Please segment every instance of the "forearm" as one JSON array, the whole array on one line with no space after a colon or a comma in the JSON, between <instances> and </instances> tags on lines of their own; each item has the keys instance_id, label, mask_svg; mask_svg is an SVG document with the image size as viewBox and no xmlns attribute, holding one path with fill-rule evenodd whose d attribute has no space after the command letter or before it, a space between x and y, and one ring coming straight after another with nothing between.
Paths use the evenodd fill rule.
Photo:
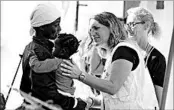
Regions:
<instances>
[{"instance_id":1,"label":"forearm","mask_svg":"<svg viewBox=\"0 0 174 110\"><path fill-rule=\"evenodd\" d=\"M163 88L162 87L155 85L154 88L155 86L155 90L157 98L159 105L160 107L162 98Z\"/></svg>"},{"instance_id":2,"label":"forearm","mask_svg":"<svg viewBox=\"0 0 174 110\"><path fill-rule=\"evenodd\" d=\"M55 58L53 59L47 59L43 61L39 61L37 57L35 56L31 56L29 62L30 66L34 72L39 73L43 73L50 72L57 69L60 64L62 61L62 59Z\"/></svg>"},{"instance_id":3,"label":"forearm","mask_svg":"<svg viewBox=\"0 0 174 110\"><path fill-rule=\"evenodd\" d=\"M90 86L91 87L92 87L98 90L112 95L115 94L117 85L112 83L111 81L98 78L94 76L87 74L85 74L85 78L82 82Z\"/></svg>"}]
</instances>

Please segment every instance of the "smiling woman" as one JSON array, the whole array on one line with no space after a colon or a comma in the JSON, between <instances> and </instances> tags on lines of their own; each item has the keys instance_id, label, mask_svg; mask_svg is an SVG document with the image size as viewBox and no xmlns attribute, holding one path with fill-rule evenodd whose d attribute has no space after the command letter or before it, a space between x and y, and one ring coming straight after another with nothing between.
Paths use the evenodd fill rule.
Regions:
<instances>
[{"instance_id":1,"label":"smiling woman","mask_svg":"<svg viewBox=\"0 0 174 110\"><path fill-rule=\"evenodd\" d=\"M109 12L103 12L96 15L90 19L90 23L89 34L92 39L94 44L96 44L96 48L100 51L104 51L104 53L100 54L102 58L107 59L105 64L105 68L101 79L86 73L86 72L81 71L75 62L70 62L66 60L61 65L63 74L72 78L77 79L82 82L102 92L103 99L102 102L102 109L106 110L121 109L154 109L156 106L158 109L158 104L152 82L149 74L144 71L146 71L144 63L143 57L140 52L140 50L136 43L133 39L128 39L125 29L121 23L115 15ZM145 98L152 99L146 105ZM147 90L148 90L150 94L146 94Z\"/></svg>"},{"instance_id":2,"label":"smiling woman","mask_svg":"<svg viewBox=\"0 0 174 110\"><path fill-rule=\"evenodd\" d=\"M128 10L127 25L128 23L128 32L129 32L131 36L133 36L136 40L141 49L146 52L145 59L145 63L149 70L155 89L159 105L161 105L162 95L163 89L164 75L165 77L166 61L164 56L161 52L151 45L150 44L148 38L151 37L158 38L161 32L158 24L154 19L152 14L147 10L141 7L135 7L137 8L132 8Z\"/></svg>"},{"instance_id":3,"label":"smiling woman","mask_svg":"<svg viewBox=\"0 0 174 110\"><path fill-rule=\"evenodd\" d=\"M110 32L110 30L105 26L101 24L97 21L93 19L91 19L90 22L91 26L90 24L90 35L93 36L92 38L97 45L102 44L103 44L103 43L108 41L108 38L104 36L109 36Z\"/></svg>"}]
</instances>

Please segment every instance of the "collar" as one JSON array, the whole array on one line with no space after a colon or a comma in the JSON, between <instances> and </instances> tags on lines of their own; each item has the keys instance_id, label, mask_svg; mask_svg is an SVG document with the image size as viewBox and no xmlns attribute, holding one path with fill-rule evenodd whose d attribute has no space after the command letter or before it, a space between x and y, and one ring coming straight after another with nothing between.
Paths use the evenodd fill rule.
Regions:
<instances>
[{"instance_id":1,"label":"collar","mask_svg":"<svg viewBox=\"0 0 174 110\"><path fill-rule=\"evenodd\" d=\"M43 39L36 36L34 36L33 39L33 41L41 45L47 49L48 49L51 53L53 48L54 46L54 45L51 41L47 39Z\"/></svg>"}]
</instances>

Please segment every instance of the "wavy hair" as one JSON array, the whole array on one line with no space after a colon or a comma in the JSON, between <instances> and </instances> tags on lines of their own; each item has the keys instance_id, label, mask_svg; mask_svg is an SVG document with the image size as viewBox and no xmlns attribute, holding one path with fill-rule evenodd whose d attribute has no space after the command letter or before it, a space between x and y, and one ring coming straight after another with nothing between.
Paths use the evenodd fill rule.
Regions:
<instances>
[{"instance_id":1,"label":"wavy hair","mask_svg":"<svg viewBox=\"0 0 174 110\"><path fill-rule=\"evenodd\" d=\"M122 24L121 25L121 21L112 13L108 12L104 12L97 14L94 16L90 18L90 20L93 19L97 21L101 24L109 28L110 32L111 32L108 40L108 46L111 48L115 47L118 43L119 42L124 40L128 38L127 37L126 31ZM89 47L92 43L93 42L91 37L89 33L89 37L91 38L91 43L90 41L89 45Z\"/></svg>"}]
</instances>

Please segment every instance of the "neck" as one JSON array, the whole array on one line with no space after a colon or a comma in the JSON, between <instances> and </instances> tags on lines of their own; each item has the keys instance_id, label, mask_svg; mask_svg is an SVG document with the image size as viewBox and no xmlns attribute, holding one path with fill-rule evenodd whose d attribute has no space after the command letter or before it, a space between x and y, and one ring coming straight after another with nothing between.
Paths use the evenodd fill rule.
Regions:
<instances>
[{"instance_id":1,"label":"neck","mask_svg":"<svg viewBox=\"0 0 174 110\"><path fill-rule=\"evenodd\" d=\"M37 34L36 32L36 37L40 39L46 40L50 40L48 39L40 32L38 32Z\"/></svg>"},{"instance_id":2,"label":"neck","mask_svg":"<svg viewBox=\"0 0 174 110\"><path fill-rule=\"evenodd\" d=\"M147 40L148 36L144 34L141 35L143 36L138 36L136 39L138 43L138 44L142 50L143 49L145 52L148 45L149 47L148 38Z\"/></svg>"},{"instance_id":3,"label":"neck","mask_svg":"<svg viewBox=\"0 0 174 110\"><path fill-rule=\"evenodd\" d=\"M112 51L113 50L108 47L101 47L99 46L98 48L100 56L103 58L107 58L107 56L111 54Z\"/></svg>"},{"instance_id":4,"label":"neck","mask_svg":"<svg viewBox=\"0 0 174 110\"><path fill-rule=\"evenodd\" d=\"M149 54L153 46L148 43L146 47L146 50L145 50L147 54Z\"/></svg>"},{"instance_id":5,"label":"neck","mask_svg":"<svg viewBox=\"0 0 174 110\"><path fill-rule=\"evenodd\" d=\"M145 52L146 50L146 48L148 44L148 42L139 41L138 44L142 50L143 49Z\"/></svg>"}]
</instances>

